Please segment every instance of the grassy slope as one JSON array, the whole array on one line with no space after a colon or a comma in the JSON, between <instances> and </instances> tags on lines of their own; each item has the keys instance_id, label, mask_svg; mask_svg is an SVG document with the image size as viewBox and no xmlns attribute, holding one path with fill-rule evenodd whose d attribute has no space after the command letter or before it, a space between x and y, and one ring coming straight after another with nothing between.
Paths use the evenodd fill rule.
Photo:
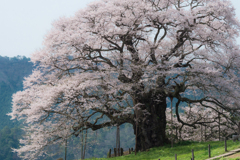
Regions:
<instances>
[{"instance_id":1,"label":"grassy slope","mask_svg":"<svg viewBox=\"0 0 240 160\"><path fill-rule=\"evenodd\" d=\"M120 160L124 159L129 160L159 160L157 159L164 160L173 160L175 156L176 153L179 160L190 160L192 155L191 150L194 149L194 152L195 160L203 160L208 158L208 144L212 145L211 146L211 155L212 157L225 153L224 145L224 141L217 142L213 141L211 142L194 142L186 144L181 144L175 145L172 149L170 145L162 146L164 147L159 147L151 148L150 151L146 152L139 152L135 157L134 153L124 156L113 158L115 157L109 158L99 158L85 159L88 160ZM240 144L238 141L234 142L232 140L228 140L227 143L227 150L229 151L235 149L240 148Z\"/></svg>"}]
</instances>

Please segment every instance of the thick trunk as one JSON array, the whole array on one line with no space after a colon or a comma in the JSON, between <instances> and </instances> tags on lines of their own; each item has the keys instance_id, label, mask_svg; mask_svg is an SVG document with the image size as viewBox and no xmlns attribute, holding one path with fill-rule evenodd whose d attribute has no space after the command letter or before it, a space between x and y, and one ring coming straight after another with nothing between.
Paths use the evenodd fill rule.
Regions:
<instances>
[{"instance_id":1,"label":"thick trunk","mask_svg":"<svg viewBox=\"0 0 240 160\"><path fill-rule=\"evenodd\" d=\"M137 100L139 102L143 104L141 107L142 110L146 110L152 115L142 115L140 110L137 112L137 116L141 116L137 126L137 151L143 151L150 148L165 145L163 144L170 143L170 142L167 138L165 133L166 127L166 115L165 113L167 105L166 102L166 96L163 95L165 94L159 94L163 96L160 97L155 94L149 93L145 95ZM134 132L135 135L136 133L136 124L133 124ZM135 119L136 117L136 112L135 114Z\"/></svg>"}]
</instances>

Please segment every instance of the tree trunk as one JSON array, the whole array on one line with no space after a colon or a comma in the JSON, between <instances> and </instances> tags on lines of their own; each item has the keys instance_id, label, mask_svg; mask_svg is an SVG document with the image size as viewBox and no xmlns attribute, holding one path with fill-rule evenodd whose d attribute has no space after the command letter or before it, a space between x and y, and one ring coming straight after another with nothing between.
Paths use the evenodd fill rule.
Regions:
<instances>
[{"instance_id":1,"label":"tree trunk","mask_svg":"<svg viewBox=\"0 0 240 160\"><path fill-rule=\"evenodd\" d=\"M144 104L140 106L141 110L146 110L152 115L143 115L141 111L138 112L138 116L140 120L138 124L137 131L137 151L145 151L145 150L153 147L162 146L165 144L170 143L166 136L165 129L166 131L166 115L165 113L167 105L166 102L166 96L160 96L162 97L157 96L157 94L153 95L150 91L150 93L146 94L141 97L137 98L138 102ZM136 135L136 124L133 123L134 134ZM165 94L161 94L159 95L163 95ZM135 117L136 119L136 114Z\"/></svg>"}]
</instances>

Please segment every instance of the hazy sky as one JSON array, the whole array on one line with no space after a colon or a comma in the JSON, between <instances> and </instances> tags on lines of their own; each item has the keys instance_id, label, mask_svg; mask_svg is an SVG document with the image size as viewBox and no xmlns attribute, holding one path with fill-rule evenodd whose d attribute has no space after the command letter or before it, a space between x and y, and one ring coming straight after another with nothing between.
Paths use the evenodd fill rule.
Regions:
<instances>
[{"instance_id":1,"label":"hazy sky","mask_svg":"<svg viewBox=\"0 0 240 160\"><path fill-rule=\"evenodd\" d=\"M0 56L6 56L11 57L19 55L29 57L37 49L41 48L42 42L44 36L51 27L52 22L62 16L72 16L77 11L82 8L86 7L88 3L95 1L96 0L0 0L0 49ZM231 0L236 10L237 17L240 19L240 0ZM238 43L240 44L240 38Z\"/></svg>"}]
</instances>

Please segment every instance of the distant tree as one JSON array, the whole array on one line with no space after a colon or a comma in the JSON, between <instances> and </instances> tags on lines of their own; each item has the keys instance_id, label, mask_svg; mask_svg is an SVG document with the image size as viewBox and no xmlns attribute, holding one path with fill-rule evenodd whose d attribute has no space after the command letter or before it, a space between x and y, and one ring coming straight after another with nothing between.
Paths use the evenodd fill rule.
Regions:
<instances>
[{"instance_id":1,"label":"distant tree","mask_svg":"<svg viewBox=\"0 0 240 160\"><path fill-rule=\"evenodd\" d=\"M211 108L211 104L216 105L226 111L239 112L239 97L240 93L239 80L240 55L239 48L236 43L240 25L235 16L234 9L229 0L103 0L92 3L85 9L77 12L75 16L68 18L62 18L54 22L53 28L45 38L43 48L35 53L30 59L38 66L24 82L24 91L13 94L13 106L11 114L12 119L22 119L29 125L25 129L27 135L21 141L23 145L20 149L15 149L24 159L31 159L46 152L45 147L49 145L63 142L66 134L70 136L74 135L78 136L82 131L90 128L94 131L105 127L127 123L132 124L137 138L136 150L145 150L149 148L159 146L169 142L166 136L166 97L172 97L177 99L176 112L177 120L184 125L196 128L198 121L188 122L181 119L178 110L179 104L185 102L192 104L197 103L206 108ZM136 111L138 107L138 124L136 132ZM108 121L101 121L103 117L108 117ZM194 94L198 96L188 96Z\"/></svg>"}]
</instances>

